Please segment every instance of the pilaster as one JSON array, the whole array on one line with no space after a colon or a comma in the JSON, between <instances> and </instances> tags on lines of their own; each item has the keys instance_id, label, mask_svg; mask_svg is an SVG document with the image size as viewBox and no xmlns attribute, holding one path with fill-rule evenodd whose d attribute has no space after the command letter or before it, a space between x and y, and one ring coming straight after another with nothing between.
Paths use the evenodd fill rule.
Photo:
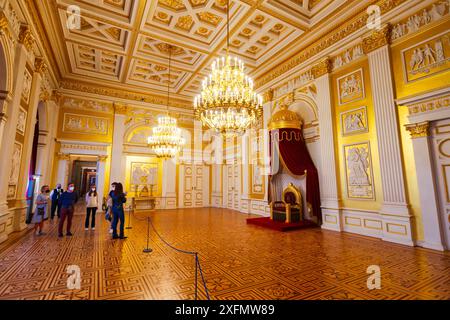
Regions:
<instances>
[{"instance_id":1,"label":"pilaster","mask_svg":"<svg viewBox=\"0 0 450 320\"><path fill-rule=\"evenodd\" d=\"M125 157L123 154L123 148L125 128L126 115L128 110L127 106L123 104L115 103L114 106L115 111L114 118L114 122L113 139L111 159L110 180L112 182L119 182L124 183L125 179Z\"/></svg>"},{"instance_id":2,"label":"pilaster","mask_svg":"<svg viewBox=\"0 0 450 320\"><path fill-rule=\"evenodd\" d=\"M322 228L338 231L343 230L338 191L336 163L335 146L333 124L333 112L332 108L330 78L331 64L330 59L326 59L313 66L312 73L316 79L318 116L320 127L320 146L322 162L319 172L321 198L322 218Z\"/></svg>"},{"instance_id":3,"label":"pilaster","mask_svg":"<svg viewBox=\"0 0 450 320\"><path fill-rule=\"evenodd\" d=\"M97 179L96 177L97 183L97 192L98 196L99 206L98 210L102 212L102 204L103 198L105 195L105 174L107 156L98 156L97 167Z\"/></svg>"},{"instance_id":4,"label":"pilaster","mask_svg":"<svg viewBox=\"0 0 450 320\"><path fill-rule=\"evenodd\" d=\"M442 251L444 250L444 240L442 236L439 215L438 201L437 197L438 191L436 187L433 175L433 163L431 147L429 139L429 122L423 122L406 125L406 129L410 132L413 146L414 158L420 200L420 204L422 215L422 221L424 236L424 241L420 244L424 247Z\"/></svg>"},{"instance_id":5,"label":"pilaster","mask_svg":"<svg viewBox=\"0 0 450 320\"><path fill-rule=\"evenodd\" d=\"M389 26L384 26L380 31L376 31L363 40L363 50L368 56L375 117L382 186L383 202L380 212L383 222L383 240L391 241L408 245L414 245L412 234L411 217L406 199L405 185L403 171L397 113L394 98L394 84L392 79L389 46Z\"/></svg>"}]
</instances>

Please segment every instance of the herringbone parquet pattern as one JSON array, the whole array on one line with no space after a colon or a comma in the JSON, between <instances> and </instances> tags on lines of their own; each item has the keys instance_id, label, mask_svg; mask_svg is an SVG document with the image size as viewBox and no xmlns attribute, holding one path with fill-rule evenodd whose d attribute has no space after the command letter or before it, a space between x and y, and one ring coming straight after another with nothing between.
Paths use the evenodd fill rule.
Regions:
<instances>
[{"instance_id":1,"label":"herringbone parquet pattern","mask_svg":"<svg viewBox=\"0 0 450 320\"><path fill-rule=\"evenodd\" d=\"M246 224L247 215L227 210L203 208L165 211L152 214L153 222L165 239L179 248L198 251L212 299L450 299L450 254L402 246L360 236L324 231L319 228L282 233ZM128 239L123 241L112 241L107 231L107 224L100 214L96 231L84 231L83 216L76 216L74 220L74 237L57 239L55 225L46 224L47 235L38 237L29 232L21 238L15 237L0 246L0 299L194 299L194 261L192 257L175 252L164 244L152 233L151 247L155 250L149 255L142 252L146 244L146 223L135 219L131 220L132 230L127 231ZM82 286L80 290L68 290L66 286L67 278L66 267L72 264L80 266L82 273ZM380 290L368 290L366 268L373 264L381 266L382 280ZM205 297L202 290L200 298Z\"/></svg>"}]
</instances>

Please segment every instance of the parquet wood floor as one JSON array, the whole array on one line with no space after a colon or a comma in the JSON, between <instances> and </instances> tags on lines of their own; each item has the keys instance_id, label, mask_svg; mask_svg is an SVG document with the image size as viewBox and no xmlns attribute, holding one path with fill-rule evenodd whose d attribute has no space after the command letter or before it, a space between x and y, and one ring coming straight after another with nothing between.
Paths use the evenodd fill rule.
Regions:
<instances>
[{"instance_id":1,"label":"parquet wood floor","mask_svg":"<svg viewBox=\"0 0 450 320\"><path fill-rule=\"evenodd\" d=\"M406 247L356 235L326 231L316 228L283 233L245 224L247 215L224 209L203 208L170 210L152 214L154 223L162 236L169 242L182 249L198 251L212 299L450 299L450 255L423 249ZM84 231L83 216L74 216L74 237L57 239L56 225L46 224L46 236L35 236L31 231L20 237L14 237L0 247L0 299L194 299L194 258L173 251L164 244L152 233L151 240L152 254L146 254L141 251L146 245L146 223L133 218L131 224L133 228L125 233L130 237L124 241L111 240L107 230L108 225L101 214L97 216L97 231ZM82 272L82 285L80 290L68 290L66 286L67 277L66 268L72 264L79 265ZM366 270L369 265L379 265L381 269L381 290L368 290L366 286L367 277ZM200 298L205 297L201 290Z\"/></svg>"}]
</instances>

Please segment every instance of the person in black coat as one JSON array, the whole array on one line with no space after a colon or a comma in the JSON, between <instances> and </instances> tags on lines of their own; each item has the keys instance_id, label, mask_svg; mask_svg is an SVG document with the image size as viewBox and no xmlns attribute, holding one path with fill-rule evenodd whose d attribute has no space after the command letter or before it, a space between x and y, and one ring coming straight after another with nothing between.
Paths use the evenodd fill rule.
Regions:
<instances>
[{"instance_id":1,"label":"person in black coat","mask_svg":"<svg viewBox=\"0 0 450 320\"><path fill-rule=\"evenodd\" d=\"M56 187L52 192L50 195L51 203L51 215L50 217L52 222L53 220L56 212L58 218L60 218L60 210L59 201L60 197L64 191L61 186L62 185L58 183Z\"/></svg>"}]
</instances>

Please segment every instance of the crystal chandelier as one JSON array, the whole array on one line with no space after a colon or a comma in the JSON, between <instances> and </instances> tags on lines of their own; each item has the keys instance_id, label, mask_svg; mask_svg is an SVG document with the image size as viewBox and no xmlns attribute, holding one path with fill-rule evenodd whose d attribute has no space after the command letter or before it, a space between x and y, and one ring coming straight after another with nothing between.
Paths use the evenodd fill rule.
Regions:
<instances>
[{"instance_id":1,"label":"crystal chandelier","mask_svg":"<svg viewBox=\"0 0 450 320\"><path fill-rule=\"evenodd\" d=\"M254 92L253 80L244 73L244 63L235 57L233 59L229 54L229 1L227 1L227 47L226 56L213 62L211 74L203 80L201 93L194 98L194 106L195 116L205 125L225 135L233 135L242 133L256 122L262 115L262 97Z\"/></svg>"},{"instance_id":2,"label":"crystal chandelier","mask_svg":"<svg viewBox=\"0 0 450 320\"><path fill-rule=\"evenodd\" d=\"M153 135L148 138L148 144L155 152L158 158L168 159L175 157L185 143L185 139L181 137L181 129L177 127L177 120L169 115L168 109L169 107L171 72L171 62L172 46L168 44L169 56L169 64L167 94L167 115L158 117L158 125L152 129Z\"/></svg>"}]
</instances>

